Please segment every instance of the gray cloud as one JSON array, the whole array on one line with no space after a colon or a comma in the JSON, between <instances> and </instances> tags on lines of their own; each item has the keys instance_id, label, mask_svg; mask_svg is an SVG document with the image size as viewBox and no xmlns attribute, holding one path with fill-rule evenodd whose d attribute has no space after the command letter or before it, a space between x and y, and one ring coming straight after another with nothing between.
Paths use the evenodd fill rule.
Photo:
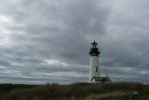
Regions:
<instances>
[{"instance_id":1,"label":"gray cloud","mask_svg":"<svg viewBox=\"0 0 149 100\"><path fill-rule=\"evenodd\" d=\"M72 82L84 81L88 82L89 58L88 52L90 48L90 44L95 38L99 43L101 53L100 60L102 73L108 73L113 79L121 75L122 78L127 78L133 76L132 78L138 77L140 81L144 82L142 77L147 76L148 69L148 54L149 48L147 48L149 35L148 34L147 21L148 15L146 7L148 8L145 1L141 3L138 0L132 7L132 1L124 0L119 1L85 0L60 0L62 1L54 0L19 0L11 1L5 0L0 7L0 17L3 18L0 22L4 22L2 23L0 31L2 35L0 37L2 37L0 45L0 56L1 54L0 64L4 70L0 73L2 81L8 82L8 79L14 82L29 82L24 78L30 77L34 83L43 81L46 82L55 82L64 83L67 79L67 83ZM131 73L134 69L136 73ZM125 8L123 4L128 5ZM129 67L131 71L128 71ZM52 79L53 76L56 79ZM70 72L72 74L70 77ZM11 77L11 75L15 75Z\"/></svg>"}]
</instances>

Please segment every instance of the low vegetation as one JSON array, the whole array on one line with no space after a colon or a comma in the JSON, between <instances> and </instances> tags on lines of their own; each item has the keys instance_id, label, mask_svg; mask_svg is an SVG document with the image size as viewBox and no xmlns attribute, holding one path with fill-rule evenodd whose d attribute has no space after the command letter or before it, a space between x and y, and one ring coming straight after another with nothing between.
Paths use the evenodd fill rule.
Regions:
<instances>
[{"instance_id":1,"label":"low vegetation","mask_svg":"<svg viewBox=\"0 0 149 100\"><path fill-rule=\"evenodd\" d=\"M0 87L0 100L149 100L149 85L146 85L138 83L111 83L97 84L79 83L74 83L76 84L64 85L55 84L37 85L31 85L13 84L1 84Z\"/></svg>"}]
</instances>

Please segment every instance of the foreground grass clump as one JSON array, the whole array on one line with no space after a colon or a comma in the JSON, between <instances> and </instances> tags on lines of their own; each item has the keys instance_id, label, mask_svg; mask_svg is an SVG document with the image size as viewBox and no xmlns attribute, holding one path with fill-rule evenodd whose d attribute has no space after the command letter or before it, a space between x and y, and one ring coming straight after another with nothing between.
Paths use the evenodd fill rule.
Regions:
<instances>
[{"instance_id":1,"label":"foreground grass clump","mask_svg":"<svg viewBox=\"0 0 149 100\"><path fill-rule=\"evenodd\" d=\"M37 85L29 85L5 84L1 84L0 87L0 100L130 100L131 97L131 100L149 100L149 85L147 85L136 83L111 83L97 84L79 83L75 83L77 84L63 85L55 84Z\"/></svg>"}]
</instances>

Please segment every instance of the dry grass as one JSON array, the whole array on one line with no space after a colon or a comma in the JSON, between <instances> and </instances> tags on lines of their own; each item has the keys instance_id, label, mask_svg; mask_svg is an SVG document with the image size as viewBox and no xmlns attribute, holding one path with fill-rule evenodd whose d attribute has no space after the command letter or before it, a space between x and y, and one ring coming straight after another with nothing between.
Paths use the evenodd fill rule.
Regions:
<instances>
[{"instance_id":1,"label":"dry grass","mask_svg":"<svg viewBox=\"0 0 149 100\"><path fill-rule=\"evenodd\" d=\"M97 84L79 83L75 83L77 84L64 85L52 84L48 84L40 86L30 85L14 85L10 84L4 85L0 85L0 100L129 100L130 96L132 96L132 100L149 100L149 85L145 85L137 83L115 83ZM139 94L135 95L131 93L133 91L137 91L138 93Z\"/></svg>"},{"instance_id":2,"label":"dry grass","mask_svg":"<svg viewBox=\"0 0 149 100\"><path fill-rule=\"evenodd\" d=\"M115 97L119 97L126 96L128 94L126 92L120 91L113 91L115 92L105 93L93 94L89 96L89 100L91 99L95 100L102 99ZM87 98L88 98L88 97L87 96Z\"/></svg>"}]
</instances>

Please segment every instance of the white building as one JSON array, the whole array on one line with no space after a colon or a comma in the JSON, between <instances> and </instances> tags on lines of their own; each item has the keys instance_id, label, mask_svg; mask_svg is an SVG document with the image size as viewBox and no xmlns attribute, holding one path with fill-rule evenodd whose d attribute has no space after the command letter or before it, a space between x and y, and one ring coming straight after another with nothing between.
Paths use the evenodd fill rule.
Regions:
<instances>
[{"instance_id":1,"label":"white building","mask_svg":"<svg viewBox=\"0 0 149 100\"><path fill-rule=\"evenodd\" d=\"M99 58L100 52L98 49L97 44L99 44L95 42L95 39L93 43L92 44L91 42L92 46L89 53L90 55L90 70L89 79L89 83L105 82L107 82L111 80L107 77L109 76L103 77L102 76L101 78L100 73Z\"/></svg>"}]
</instances>

